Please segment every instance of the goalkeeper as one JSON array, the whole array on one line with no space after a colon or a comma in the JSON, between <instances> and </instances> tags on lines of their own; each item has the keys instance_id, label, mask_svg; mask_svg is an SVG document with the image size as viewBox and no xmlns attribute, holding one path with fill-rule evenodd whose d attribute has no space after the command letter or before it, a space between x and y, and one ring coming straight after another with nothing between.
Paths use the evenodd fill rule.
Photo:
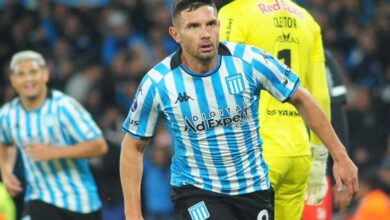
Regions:
<instances>
[{"instance_id":1,"label":"goalkeeper","mask_svg":"<svg viewBox=\"0 0 390 220\"><path fill-rule=\"evenodd\" d=\"M326 114L330 118L330 102L325 70L324 55L320 28L311 15L304 9L289 0L236 0L225 6L219 11L219 18L221 23L220 40L240 42L256 46L266 50L292 68L299 76L304 87L309 90ZM279 103L267 93L262 92L260 106L261 134L263 138L264 157L269 165L271 182L275 190L275 220L296 220L301 219L305 196L306 194L307 203L312 205L321 203L327 191L326 172L327 150L313 133L308 134L306 127L301 117L292 105Z\"/></svg>"}]
</instances>

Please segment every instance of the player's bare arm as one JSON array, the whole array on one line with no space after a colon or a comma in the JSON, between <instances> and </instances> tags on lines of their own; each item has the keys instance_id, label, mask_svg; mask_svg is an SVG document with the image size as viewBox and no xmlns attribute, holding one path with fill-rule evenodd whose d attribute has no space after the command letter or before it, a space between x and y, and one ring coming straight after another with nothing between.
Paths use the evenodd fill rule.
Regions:
<instances>
[{"instance_id":1,"label":"player's bare arm","mask_svg":"<svg viewBox=\"0 0 390 220\"><path fill-rule=\"evenodd\" d=\"M31 143L26 146L26 152L33 160L38 161L57 159L70 158L88 158L95 157L103 155L108 151L108 147L106 142L104 138L100 138L93 140L79 143L72 146L67 146L63 147L59 146L52 146L40 143Z\"/></svg>"},{"instance_id":2,"label":"player's bare arm","mask_svg":"<svg viewBox=\"0 0 390 220\"><path fill-rule=\"evenodd\" d=\"M0 164L2 179L7 191L13 196L14 196L20 193L23 189L21 184L17 177L13 174L13 168L16 160L17 150L16 152L16 147L12 146L7 146L0 143Z\"/></svg>"},{"instance_id":3,"label":"player's bare arm","mask_svg":"<svg viewBox=\"0 0 390 220\"><path fill-rule=\"evenodd\" d=\"M341 191L343 184L345 184L349 193L349 199L351 200L358 190L358 169L348 156L345 148L335 133L330 123L327 119L324 113L316 102L306 89L300 87L292 97L289 102L295 106L307 125L313 130L328 149L334 161L334 165L333 169L338 191Z\"/></svg>"},{"instance_id":4,"label":"player's bare arm","mask_svg":"<svg viewBox=\"0 0 390 220\"><path fill-rule=\"evenodd\" d=\"M122 142L121 156L120 159L120 175L122 187L124 198L126 219L143 220L141 209L141 184L143 168L143 153L148 141L135 139L126 134Z\"/></svg>"}]
</instances>

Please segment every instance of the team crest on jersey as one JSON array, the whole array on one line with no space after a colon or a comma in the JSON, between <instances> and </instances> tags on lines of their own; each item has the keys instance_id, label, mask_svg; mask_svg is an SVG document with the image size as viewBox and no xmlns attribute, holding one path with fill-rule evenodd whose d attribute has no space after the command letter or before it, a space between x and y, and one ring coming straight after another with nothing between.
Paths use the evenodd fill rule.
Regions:
<instances>
[{"instance_id":1,"label":"team crest on jersey","mask_svg":"<svg viewBox=\"0 0 390 220\"><path fill-rule=\"evenodd\" d=\"M190 207L188 210L191 216L191 219L194 220L204 220L209 218L210 216L210 215L206 206L204 202L205 201L202 201Z\"/></svg>"},{"instance_id":2,"label":"team crest on jersey","mask_svg":"<svg viewBox=\"0 0 390 220\"><path fill-rule=\"evenodd\" d=\"M225 78L229 93L232 95L242 93L240 92L244 91L245 87L243 79L242 74L236 74L226 77Z\"/></svg>"}]
</instances>

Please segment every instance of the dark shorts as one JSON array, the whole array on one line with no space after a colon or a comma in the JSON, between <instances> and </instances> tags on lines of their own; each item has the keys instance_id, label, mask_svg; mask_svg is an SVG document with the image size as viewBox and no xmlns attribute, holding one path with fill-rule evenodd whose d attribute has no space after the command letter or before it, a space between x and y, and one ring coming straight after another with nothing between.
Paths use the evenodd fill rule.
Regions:
<instances>
[{"instance_id":1,"label":"dark shorts","mask_svg":"<svg viewBox=\"0 0 390 220\"><path fill-rule=\"evenodd\" d=\"M178 220L205 220L203 219L212 220L274 220L274 193L273 189L259 191L247 194L234 196L226 195L208 191L190 186L184 186L182 187L174 187L173 189L172 200L175 206L175 213Z\"/></svg>"},{"instance_id":2,"label":"dark shorts","mask_svg":"<svg viewBox=\"0 0 390 220\"><path fill-rule=\"evenodd\" d=\"M87 214L74 212L65 209L59 208L50 204L37 200L30 200L25 205L25 209L22 216L23 216L22 220L26 219L31 220L69 220L102 220L101 214L101 210L96 211L91 213L85 213Z\"/></svg>"}]
</instances>

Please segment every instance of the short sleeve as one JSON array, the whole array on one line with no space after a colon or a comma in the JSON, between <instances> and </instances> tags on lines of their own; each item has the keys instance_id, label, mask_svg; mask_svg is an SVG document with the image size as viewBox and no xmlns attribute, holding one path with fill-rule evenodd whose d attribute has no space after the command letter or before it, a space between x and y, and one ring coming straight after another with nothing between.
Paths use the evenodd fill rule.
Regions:
<instances>
[{"instance_id":1,"label":"short sleeve","mask_svg":"<svg viewBox=\"0 0 390 220\"><path fill-rule=\"evenodd\" d=\"M252 48L253 56L252 64L253 68L254 76L258 83L260 88L266 90L279 101L285 102L291 98L296 91L300 83L299 77L287 66L276 59L268 53L257 48L254 47Z\"/></svg>"},{"instance_id":2,"label":"short sleeve","mask_svg":"<svg viewBox=\"0 0 390 220\"><path fill-rule=\"evenodd\" d=\"M6 116L3 112L5 111L1 111L0 114L0 142L5 145L9 145L13 144L13 143L10 132L11 131L10 126L9 116Z\"/></svg>"},{"instance_id":3,"label":"short sleeve","mask_svg":"<svg viewBox=\"0 0 390 220\"><path fill-rule=\"evenodd\" d=\"M61 123L64 127L64 128L71 137L78 142L89 141L98 138L102 136L102 132L93 119L89 112L84 109L80 103L79 103L73 98L67 96L63 98L60 109L60 119Z\"/></svg>"},{"instance_id":4,"label":"short sleeve","mask_svg":"<svg viewBox=\"0 0 390 220\"><path fill-rule=\"evenodd\" d=\"M153 135L155 128L157 124L158 118L159 113L157 105L159 98L158 94L155 87L156 85L153 80L146 75L139 86L128 113L127 117L124 122L122 127L125 132L138 139L145 138L149 138Z\"/></svg>"}]
</instances>

